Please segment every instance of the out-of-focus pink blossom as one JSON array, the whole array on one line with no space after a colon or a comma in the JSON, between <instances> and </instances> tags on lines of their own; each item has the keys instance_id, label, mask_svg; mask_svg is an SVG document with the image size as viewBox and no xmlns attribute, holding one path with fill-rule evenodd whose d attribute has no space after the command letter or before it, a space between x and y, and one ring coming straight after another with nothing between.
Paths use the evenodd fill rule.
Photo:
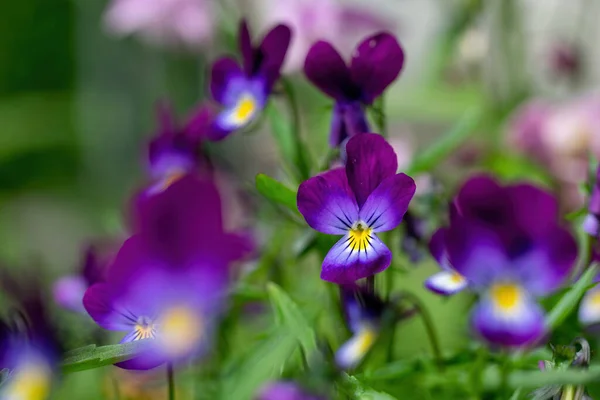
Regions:
<instances>
[{"instance_id":1,"label":"out-of-focus pink blossom","mask_svg":"<svg viewBox=\"0 0 600 400\"><path fill-rule=\"evenodd\" d=\"M138 34L145 39L157 44L174 45L179 44L194 48L207 44L212 40L215 24L215 16L213 12L213 2L208 0L113 0L106 12L104 18L105 24L111 33L121 36Z\"/></svg>"},{"instance_id":2,"label":"out-of-focus pink blossom","mask_svg":"<svg viewBox=\"0 0 600 400\"><path fill-rule=\"evenodd\" d=\"M390 30L395 26L392 22L376 11L373 7L365 6L348 5L339 0L255 0L257 7L257 18L264 29L278 23L283 23L291 27L293 34L291 46L288 52L284 66L284 71L289 73L301 70L310 46L320 39L333 44L343 57L348 58L358 42L365 37L378 31L385 30Z\"/></svg>"},{"instance_id":3,"label":"out-of-focus pink blossom","mask_svg":"<svg viewBox=\"0 0 600 400\"><path fill-rule=\"evenodd\" d=\"M567 208L573 208L582 205L583 198L576 187L586 179L588 170L588 159L590 155L600 158L600 95L585 95L560 104L553 104L539 100L535 100L523 106L515 115L510 126L509 137L509 143L537 161L549 169L552 175L556 177L561 186L563 200Z\"/></svg>"}]
</instances>

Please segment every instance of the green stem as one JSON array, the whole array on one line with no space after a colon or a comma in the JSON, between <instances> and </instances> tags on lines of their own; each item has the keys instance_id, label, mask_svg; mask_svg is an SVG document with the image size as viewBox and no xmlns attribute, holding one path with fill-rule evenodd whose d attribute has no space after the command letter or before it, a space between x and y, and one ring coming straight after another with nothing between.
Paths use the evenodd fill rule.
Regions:
<instances>
[{"instance_id":1,"label":"green stem","mask_svg":"<svg viewBox=\"0 0 600 400\"><path fill-rule=\"evenodd\" d=\"M380 133L384 138L388 138L387 129L387 122L385 113L384 108L385 98L383 93L376 102L375 117L376 121L375 122Z\"/></svg>"},{"instance_id":2,"label":"green stem","mask_svg":"<svg viewBox=\"0 0 600 400\"><path fill-rule=\"evenodd\" d=\"M401 296L411 302L421 317L432 349L433 355L440 371L443 369L443 361L438 336L431 315L418 297L411 293L407 292L402 292Z\"/></svg>"},{"instance_id":3,"label":"green stem","mask_svg":"<svg viewBox=\"0 0 600 400\"><path fill-rule=\"evenodd\" d=\"M287 79L281 79L282 84L285 92L291 114L292 114L292 137L294 141L295 153L295 165L298 170L300 181L307 180L310 176L310 171L308 162L306 158L306 149L301 137L301 129L299 108L292 84Z\"/></svg>"},{"instance_id":4,"label":"green stem","mask_svg":"<svg viewBox=\"0 0 600 400\"><path fill-rule=\"evenodd\" d=\"M171 400L175 400L175 391L174 374L173 365L169 363L168 365L167 363L167 371L168 391L168 399Z\"/></svg>"}]
</instances>

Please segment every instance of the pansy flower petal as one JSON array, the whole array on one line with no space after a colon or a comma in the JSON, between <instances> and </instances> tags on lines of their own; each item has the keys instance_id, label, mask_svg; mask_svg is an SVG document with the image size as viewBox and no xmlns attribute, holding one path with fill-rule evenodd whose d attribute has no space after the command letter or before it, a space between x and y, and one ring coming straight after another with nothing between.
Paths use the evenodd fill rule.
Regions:
<instances>
[{"instance_id":1,"label":"pansy flower petal","mask_svg":"<svg viewBox=\"0 0 600 400\"><path fill-rule=\"evenodd\" d=\"M358 219L358 208L355 201L350 195L347 188L344 186L345 176L343 168L339 168L311 178L301 184L298 191L297 200L298 209L305 219L308 224L314 229L320 232L330 234L345 234Z\"/></svg>"},{"instance_id":2,"label":"pansy flower petal","mask_svg":"<svg viewBox=\"0 0 600 400\"><path fill-rule=\"evenodd\" d=\"M383 271L390 265L392 256L391 252L383 242L374 234L368 234L364 237L358 238L350 234L346 234L343 238L338 241L330 250L323 261L321 279L331 282L341 284L348 284Z\"/></svg>"},{"instance_id":3,"label":"pansy flower petal","mask_svg":"<svg viewBox=\"0 0 600 400\"><path fill-rule=\"evenodd\" d=\"M510 262L508 258L503 244L499 237L492 231L474 221L469 221L462 219L453 223L448 229L446 236L446 246L449 262L457 272L467 278L475 288L486 287L505 275Z\"/></svg>"},{"instance_id":4,"label":"pansy flower petal","mask_svg":"<svg viewBox=\"0 0 600 400\"><path fill-rule=\"evenodd\" d=\"M483 297L473 311L472 320L473 327L480 336L492 344L509 347L520 347L534 344L543 337L545 331L543 310L536 302L527 295L523 289L507 285L503 287L497 288L492 287L489 294Z\"/></svg>"},{"instance_id":5,"label":"pansy flower petal","mask_svg":"<svg viewBox=\"0 0 600 400\"><path fill-rule=\"evenodd\" d=\"M136 323L135 316L130 315L115 310L113 303L115 298L119 296L112 285L101 283L93 285L87 289L83 298L83 304L87 312L98 325L107 330L130 331Z\"/></svg>"},{"instance_id":6,"label":"pansy flower petal","mask_svg":"<svg viewBox=\"0 0 600 400\"><path fill-rule=\"evenodd\" d=\"M442 268L446 270L450 269L450 267L446 250L446 244L445 240L447 228L440 228L432 235L428 244L430 253Z\"/></svg>"},{"instance_id":7,"label":"pansy flower petal","mask_svg":"<svg viewBox=\"0 0 600 400\"><path fill-rule=\"evenodd\" d=\"M304 72L308 80L326 94L336 100L359 100L360 93L352 81L349 70L344 60L330 43L323 41L318 41L309 50L306 57L304 67Z\"/></svg>"},{"instance_id":8,"label":"pansy flower petal","mask_svg":"<svg viewBox=\"0 0 600 400\"><path fill-rule=\"evenodd\" d=\"M581 301L579 308L578 314L578 318L581 324L585 326L594 325L600 323L600 285L596 285L596 286L588 290Z\"/></svg>"},{"instance_id":9,"label":"pansy flower petal","mask_svg":"<svg viewBox=\"0 0 600 400\"><path fill-rule=\"evenodd\" d=\"M240 23L238 34L238 43L241 54L242 54L243 66L244 71L247 76L252 76L254 72L255 62L255 51L252 44L251 37L247 21L244 18Z\"/></svg>"},{"instance_id":10,"label":"pansy flower petal","mask_svg":"<svg viewBox=\"0 0 600 400\"><path fill-rule=\"evenodd\" d=\"M539 238L531 247L529 251L514 260L511 265L512 275L516 276L533 296L542 296L550 294L562 286L570 275L578 254L577 245L573 236L565 228L555 226L547 228L543 238Z\"/></svg>"},{"instance_id":11,"label":"pansy flower petal","mask_svg":"<svg viewBox=\"0 0 600 400\"><path fill-rule=\"evenodd\" d=\"M229 81L223 99L224 110L216 116L213 122L223 131L232 131L246 126L256 118L265 106L267 99L265 82L264 79L258 77L251 79L240 77ZM214 133L210 138L214 141L216 136Z\"/></svg>"},{"instance_id":12,"label":"pansy flower petal","mask_svg":"<svg viewBox=\"0 0 600 400\"><path fill-rule=\"evenodd\" d=\"M257 53L260 58L256 72L264 77L266 81L267 90L269 93L273 85L276 82L280 75L281 68L284 62L286 54L290 44L292 36L291 30L288 26L280 24L273 28L267 33L259 47Z\"/></svg>"},{"instance_id":13,"label":"pansy flower petal","mask_svg":"<svg viewBox=\"0 0 600 400\"><path fill-rule=\"evenodd\" d=\"M374 99L381 95L384 91L399 75L404 63L404 55L403 51L395 37L388 33L379 33L365 39L357 48L353 56L351 63L350 70L353 80L361 89L363 96L363 101L368 104L372 103Z\"/></svg>"},{"instance_id":14,"label":"pansy flower petal","mask_svg":"<svg viewBox=\"0 0 600 400\"><path fill-rule=\"evenodd\" d=\"M511 200L513 218L516 226L527 234L533 236L543 235L549 227L555 225L559 214L558 202L554 196L548 192L530 184L518 184L507 187L506 191Z\"/></svg>"},{"instance_id":15,"label":"pansy flower petal","mask_svg":"<svg viewBox=\"0 0 600 400\"><path fill-rule=\"evenodd\" d=\"M233 58L225 57L216 61L212 66L210 88L213 99L219 103L224 104L225 102L225 97L227 94L227 90L231 80L238 78L243 77L243 73L238 64Z\"/></svg>"},{"instance_id":16,"label":"pansy flower petal","mask_svg":"<svg viewBox=\"0 0 600 400\"><path fill-rule=\"evenodd\" d=\"M460 292L468 286L468 281L458 273L450 271L442 271L433 275L426 280L424 284L426 288L435 293L448 296Z\"/></svg>"},{"instance_id":17,"label":"pansy flower petal","mask_svg":"<svg viewBox=\"0 0 600 400\"><path fill-rule=\"evenodd\" d=\"M363 133L350 138L346 146L347 159L346 166L346 172L349 184L356 196L357 204L361 207L374 190L387 178L395 175L398 167L397 161L397 157L392 147L381 135L370 133Z\"/></svg>"},{"instance_id":18,"label":"pansy flower petal","mask_svg":"<svg viewBox=\"0 0 600 400\"><path fill-rule=\"evenodd\" d=\"M352 337L339 348L335 355L336 364L343 369L351 369L357 366L362 360L375 343L378 336L378 331L373 327L367 325L358 330Z\"/></svg>"},{"instance_id":19,"label":"pansy flower petal","mask_svg":"<svg viewBox=\"0 0 600 400\"><path fill-rule=\"evenodd\" d=\"M416 190L414 179L402 173L385 179L370 195L360 210L359 215L360 219L366 223L374 232L382 232L391 230L398 226L407 210L410 202Z\"/></svg>"}]
</instances>

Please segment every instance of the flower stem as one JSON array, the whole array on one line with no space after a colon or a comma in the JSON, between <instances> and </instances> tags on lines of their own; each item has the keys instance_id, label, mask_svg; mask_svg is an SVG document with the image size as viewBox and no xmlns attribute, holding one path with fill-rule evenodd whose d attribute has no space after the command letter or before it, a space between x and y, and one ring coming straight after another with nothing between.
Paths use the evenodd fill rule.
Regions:
<instances>
[{"instance_id":1,"label":"flower stem","mask_svg":"<svg viewBox=\"0 0 600 400\"><path fill-rule=\"evenodd\" d=\"M295 152L295 165L298 171L300 180L307 180L310 176L310 171L308 162L306 158L306 149L301 137L301 130L299 108L292 84L287 79L281 79L282 85L284 89L292 117L292 137L294 142Z\"/></svg>"},{"instance_id":2,"label":"flower stem","mask_svg":"<svg viewBox=\"0 0 600 400\"><path fill-rule=\"evenodd\" d=\"M173 366L171 363L167 364L167 371L168 391L168 399L171 400L175 400L175 392L174 373Z\"/></svg>"},{"instance_id":3,"label":"flower stem","mask_svg":"<svg viewBox=\"0 0 600 400\"><path fill-rule=\"evenodd\" d=\"M405 299L411 302L421 317L432 349L433 355L440 370L443 370L443 361L437 333L431 315L419 298L413 294L408 292L402 292L401 296Z\"/></svg>"},{"instance_id":4,"label":"flower stem","mask_svg":"<svg viewBox=\"0 0 600 400\"><path fill-rule=\"evenodd\" d=\"M376 124L380 134L385 138L389 137L387 136L387 124L386 117L384 109L384 93L376 101L376 110L375 114Z\"/></svg>"}]
</instances>

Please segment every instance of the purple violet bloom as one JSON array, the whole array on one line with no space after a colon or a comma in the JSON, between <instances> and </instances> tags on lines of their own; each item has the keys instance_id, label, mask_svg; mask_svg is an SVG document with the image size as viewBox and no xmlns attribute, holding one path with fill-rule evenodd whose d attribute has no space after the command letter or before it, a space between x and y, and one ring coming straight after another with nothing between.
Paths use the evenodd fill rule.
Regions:
<instances>
[{"instance_id":1,"label":"purple violet bloom","mask_svg":"<svg viewBox=\"0 0 600 400\"><path fill-rule=\"evenodd\" d=\"M341 296L345 317L348 325L353 336L338 349L335 355L336 364L342 369L350 369L356 367L362 360L375 343L379 335L381 327L381 320L386 306L384 302L374 294L370 293L363 287L353 284L351 285L343 285L341 288Z\"/></svg>"},{"instance_id":2,"label":"purple violet bloom","mask_svg":"<svg viewBox=\"0 0 600 400\"><path fill-rule=\"evenodd\" d=\"M453 269L467 279L470 288L480 293L480 300L472 314L473 328L481 337L493 344L508 347L520 347L534 344L545 335L544 312L535 299L548 295L558 289L569 275L577 256L577 247L573 236L559 225L556 201L547 193L531 185L524 184L501 187L488 177L478 177L464 185L456 201L459 212L452 216L450 225L444 233L444 245L448 260ZM497 197L488 197L489 203L495 204L496 214L493 208L484 209L476 206L483 205L484 194L496 193ZM503 209L508 203L512 208ZM481 192L471 189L479 188Z\"/></svg>"},{"instance_id":3,"label":"purple violet bloom","mask_svg":"<svg viewBox=\"0 0 600 400\"><path fill-rule=\"evenodd\" d=\"M353 137L347 142L347 160L345 168L337 168L311 178L300 185L297 197L298 208L310 227L322 233L345 236L332 247L323 262L321 276L323 280L341 284L353 283L357 280L371 276L384 270L390 265L392 254L383 242L375 234L391 230L400 224L416 189L413 179L402 173L397 174L397 159L392 147L379 134L364 133Z\"/></svg>"},{"instance_id":4,"label":"purple violet bloom","mask_svg":"<svg viewBox=\"0 0 600 400\"><path fill-rule=\"evenodd\" d=\"M596 178L593 185L591 194L589 199L588 210L588 214L585 219L583 223L583 228L585 232L592 236L597 237L600 235L600 166L599 164L596 174Z\"/></svg>"},{"instance_id":5,"label":"purple violet bloom","mask_svg":"<svg viewBox=\"0 0 600 400\"><path fill-rule=\"evenodd\" d=\"M149 339L140 356L117 365L127 369L149 369L166 362L177 362L207 351L214 328L215 320L223 310L229 279L229 264L241 258L249 249L241 237L224 231L219 193L212 182L189 175L180 179L163 192L155 196L138 198L135 219L136 233L125 242L107 271L105 282L95 284L88 289L84 298L84 306L92 318L104 329L127 332L121 343Z\"/></svg>"},{"instance_id":6,"label":"purple violet bloom","mask_svg":"<svg viewBox=\"0 0 600 400\"><path fill-rule=\"evenodd\" d=\"M269 383L262 388L259 394L256 398L256 400L325 400L325 398L308 393L296 383L291 381L278 381Z\"/></svg>"},{"instance_id":7,"label":"purple violet bloom","mask_svg":"<svg viewBox=\"0 0 600 400\"><path fill-rule=\"evenodd\" d=\"M213 99L224 107L222 112L217 116L212 125L209 135L209 140L222 140L232 132L246 126L256 118L264 107L275 83L279 79L280 73L291 39L291 30L286 25L278 25L268 32L257 47L253 46L248 26L245 20L241 22L238 41L243 60L241 67L232 57L225 57L218 60L212 65L211 81L210 86Z\"/></svg>"},{"instance_id":8,"label":"purple violet bloom","mask_svg":"<svg viewBox=\"0 0 600 400\"><path fill-rule=\"evenodd\" d=\"M195 112L185 125L180 127L175 120L171 106L165 103L160 103L157 110L159 133L150 141L148 149L148 169L154 183L148 190L148 194L155 194L164 190L171 184L187 174L196 171L200 165L199 148L202 140L207 136L213 116L211 108L207 105L201 105Z\"/></svg>"},{"instance_id":9,"label":"purple violet bloom","mask_svg":"<svg viewBox=\"0 0 600 400\"><path fill-rule=\"evenodd\" d=\"M364 107L372 104L399 75L404 63L404 53L394 36L388 33L382 32L368 37L360 43L354 52L349 67L341 56L329 42L319 41L312 46L306 57L304 71L308 79L324 93L335 100L331 124L330 143L331 147L338 147L348 138L360 133L365 133L370 131L365 114Z\"/></svg>"},{"instance_id":10,"label":"purple violet bloom","mask_svg":"<svg viewBox=\"0 0 600 400\"><path fill-rule=\"evenodd\" d=\"M529 184L517 184L502 186L491 177L484 175L476 175L464 183L450 206L450 225L455 220L462 218L476 221L491 229L499 235L511 252L518 253L527 249L534 240L548 230L553 230L558 222L558 206L556 201L549 193ZM451 295L466 288L467 281L461 277L449 262L446 250L447 228L441 228L432 237L430 241L430 251L433 257L437 260L443 271L426 280L425 285L429 290L442 295Z\"/></svg>"}]
</instances>

